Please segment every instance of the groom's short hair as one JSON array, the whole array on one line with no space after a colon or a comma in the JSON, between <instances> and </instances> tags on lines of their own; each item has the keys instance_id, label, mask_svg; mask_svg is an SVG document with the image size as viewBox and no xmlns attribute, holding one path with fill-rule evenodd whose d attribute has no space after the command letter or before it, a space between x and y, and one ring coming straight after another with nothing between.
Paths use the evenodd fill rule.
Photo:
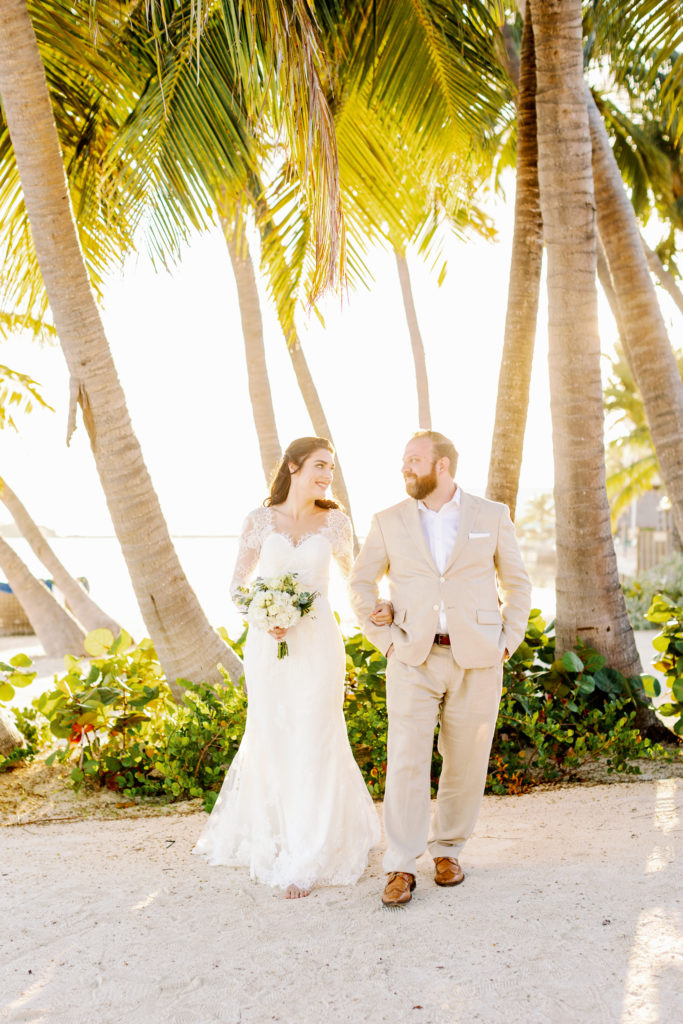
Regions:
<instances>
[{"instance_id":1,"label":"groom's short hair","mask_svg":"<svg viewBox=\"0 0 683 1024\"><path fill-rule=\"evenodd\" d=\"M458 459L458 453L452 441L442 434L431 430L424 429L416 431L413 435L413 438L425 438L431 441L434 455L435 462L444 457L449 460L449 465L450 475L454 477L456 472Z\"/></svg>"}]
</instances>

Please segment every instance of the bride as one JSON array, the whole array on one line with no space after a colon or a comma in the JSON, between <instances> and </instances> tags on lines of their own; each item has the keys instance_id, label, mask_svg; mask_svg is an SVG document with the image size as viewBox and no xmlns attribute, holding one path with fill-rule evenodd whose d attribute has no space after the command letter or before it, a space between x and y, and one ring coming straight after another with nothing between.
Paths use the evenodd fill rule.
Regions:
<instances>
[{"instance_id":1,"label":"bride","mask_svg":"<svg viewBox=\"0 0 683 1024\"><path fill-rule=\"evenodd\" d=\"M326 594L332 556L347 576L352 563L352 533L349 519L334 502L325 498L334 470L333 447L325 438L308 437L295 440L284 453L264 506L250 513L243 527L231 590L232 595L255 574L272 577L297 572L299 582L318 593L312 611L289 629L274 628L267 632L252 627L246 644L244 664L248 696L248 712L244 737L194 852L204 855L212 865L249 866L252 879L286 889L287 899L307 896L314 884L354 884L366 868L368 851L379 841L379 828L375 809L349 745L343 713L345 654L342 638ZM278 643L286 634L289 655L278 660Z\"/></svg>"}]
</instances>

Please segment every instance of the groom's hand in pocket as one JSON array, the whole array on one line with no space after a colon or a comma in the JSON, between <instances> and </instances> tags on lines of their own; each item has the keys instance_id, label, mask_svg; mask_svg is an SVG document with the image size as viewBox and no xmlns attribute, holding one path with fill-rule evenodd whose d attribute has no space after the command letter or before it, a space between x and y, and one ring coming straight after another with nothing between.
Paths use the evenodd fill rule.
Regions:
<instances>
[{"instance_id":1,"label":"groom's hand in pocket","mask_svg":"<svg viewBox=\"0 0 683 1024\"><path fill-rule=\"evenodd\" d=\"M390 625L393 621L393 605L387 601L378 601L376 607L370 615L370 619L373 624L377 626L381 626Z\"/></svg>"}]
</instances>

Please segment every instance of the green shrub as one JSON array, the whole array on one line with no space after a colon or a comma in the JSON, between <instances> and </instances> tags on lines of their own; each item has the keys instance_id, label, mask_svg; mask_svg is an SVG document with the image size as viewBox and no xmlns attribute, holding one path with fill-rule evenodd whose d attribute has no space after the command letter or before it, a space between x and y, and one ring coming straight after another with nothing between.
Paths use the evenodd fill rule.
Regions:
<instances>
[{"instance_id":1,"label":"green shrub","mask_svg":"<svg viewBox=\"0 0 683 1024\"><path fill-rule=\"evenodd\" d=\"M72 764L71 779L77 787L87 780L121 790L134 785L140 773L144 773L164 732L166 719L173 717L176 708L151 642L145 639L132 648L130 637L124 632L115 640L107 630L98 630L88 635L85 641L86 651L97 655L89 665L70 655L65 658L67 673L56 681L55 690L39 695L33 705L49 722L52 736L67 741L67 746L56 749L47 759L47 764L55 760Z\"/></svg>"},{"instance_id":2,"label":"green shrub","mask_svg":"<svg viewBox=\"0 0 683 1024\"><path fill-rule=\"evenodd\" d=\"M247 698L230 684L219 687L187 683L182 704L174 703L149 639L127 650L125 634L85 667L75 658L68 659L68 669L53 691L36 699L35 706L49 721L52 735L68 742L48 757L72 764L72 784L105 785L128 796L145 796L171 800L201 798L210 810L242 738L246 720ZM581 646L556 660L554 635L536 610L532 611L523 644L505 665L503 694L489 768L488 789L496 793L519 793L538 783L571 777L586 761L604 759L610 772L638 772L634 758L663 754L662 749L643 739L633 723L637 704L643 697L643 679L653 693L651 677L627 679L607 666L601 654ZM350 743L371 795L380 799L384 791L387 759L386 660L360 633L346 639L346 679L344 709ZM436 791L440 765L435 738L432 767L432 793ZM241 653L245 634L233 646Z\"/></svg>"},{"instance_id":3,"label":"green shrub","mask_svg":"<svg viewBox=\"0 0 683 1024\"><path fill-rule=\"evenodd\" d=\"M657 625L649 619L647 614L656 594L660 594L668 598L673 602L679 602L683 596L683 553L677 552L665 561L649 569L632 579L624 579L623 590L630 621L633 629L654 629Z\"/></svg>"},{"instance_id":4,"label":"green shrub","mask_svg":"<svg viewBox=\"0 0 683 1024\"><path fill-rule=\"evenodd\" d=\"M168 718L151 766L126 790L126 794L144 793L150 795L161 794L170 799L182 799L202 797L205 809L211 811L223 780L242 739L246 720L247 699L242 692L234 688L228 681L225 687L215 687L204 684L187 684L182 703L177 708L174 716Z\"/></svg>"},{"instance_id":5,"label":"green shrub","mask_svg":"<svg viewBox=\"0 0 683 1024\"><path fill-rule=\"evenodd\" d=\"M609 772L639 773L640 769L630 762L638 758L664 755L663 749L642 737L634 722L638 705L647 699L643 683L652 684L650 677L627 677L607 666L604 656L580 643L557 660L552 624L548 628L537 609L531 612L524 642L505 665L503 693L489 769L488 787L495 793L518 793L538 783L570 778L583 764L603 758Z\"/></svg>"},{"instance_id":6,"label":"green shrub","mask_svg":"<svg viewBox=\"0 0 683 1024\"><path fill-rule=\"evenodd\" d=\"M674 733L683 737L683 610L680 605L676 605L665 596L660 594L655 596L648 612L648 618L655 627L660 626L660 633L653 639L653 646L659 654L659 658L655 663L654 667L665 674L670 694L671 700L658 708L663 716L679 716L674 726Z\"/></svg>"},{"instance_id":7,"label":"green shrub","mask_svg":"<svg viewBox=\"0 0 683 1024\"><path fill-rule=\"evenodd\" d=\"M347 669L344 708L350 744L370 792L376 798L381 798L384 791L386 770L387 732L386 688L386 659L361 633L345 639Z\"/></svg>"},{"instance_id":8,"label":"green shrub","mask_svg":"<svg viewBox=\"0 0 683 1024\"><path fill-rule=\"evenodd\" d=\"M47 764L55 760L72 764L71 780L76 788L87 782L117 790L128 796L152 796L175 800L207 796L209 806L240 743L246 716L246 698L230 686L214 688L203 684L187 684L182 704L175 704L150 640L143 640L133 648L126 633L115 640L103 630L86 637L87 649L91 651L112 640L102 657L94 658L88 668L79 659L67 656L68 673L57 681L55 690L42 695L34 701L37 711L48 719L51 735L68 743L48 756Z\"/></svg>"},{"instance_id":9,"label":"green shrub","mask_svg":"<svg viewBox=\"0 0 683 1024\"><path fill-rule=\"evenodd\" d=\"M17 688L22 688L31 684L36 676L36 672L31 670L32 661L27 654L19 653L11 658L8 664L0 660L0 704L5 704L13 699Z\"/></svg>"},{"instance_id":10,"label":"green shrub","mask_svg":"<svg viewBox=\"0 0 683 1024\"><path fill-rule=\"evenodd\" d=\"M44 719L33 709L6 708L14 718L17 726L26 741L25 745L16 749L6 757L0 757L0 771L6 770L19 763L32 760L47 740L47 725ZM31 670L32 660L25 654L21 653L12 657L8 663L0 662L0 704L5 706L15 697L16 689L28 686L36 678L36 672Z\"/></svg>"}]
</instances>

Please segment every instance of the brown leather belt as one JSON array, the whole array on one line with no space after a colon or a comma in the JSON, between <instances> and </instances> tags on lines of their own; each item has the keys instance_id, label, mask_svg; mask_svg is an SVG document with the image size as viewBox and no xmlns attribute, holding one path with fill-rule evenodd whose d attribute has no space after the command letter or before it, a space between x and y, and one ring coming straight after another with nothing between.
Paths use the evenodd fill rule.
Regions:
<instances>
[{"instance_id":1,"label":"brown leather belt","mask_svg":"<svg viewBox=\"0 0 683 1024\"><path fill-rule=\"evenodd\" d=\"M449 634L436 634L434 638L434 644L441 646L451 646Z\"/></svg>"}]
</instances>

